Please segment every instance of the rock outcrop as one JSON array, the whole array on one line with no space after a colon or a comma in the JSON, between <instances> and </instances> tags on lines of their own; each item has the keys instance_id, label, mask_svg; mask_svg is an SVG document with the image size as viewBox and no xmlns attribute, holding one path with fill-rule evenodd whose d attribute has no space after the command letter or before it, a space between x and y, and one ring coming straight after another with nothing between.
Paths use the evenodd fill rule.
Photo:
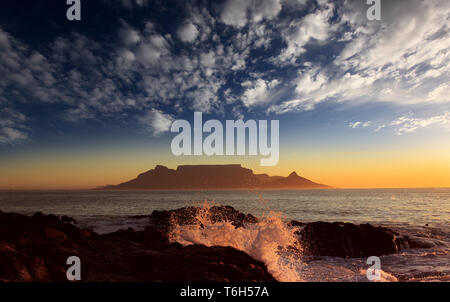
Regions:
<instances>
[{"instance_id":1,"label":"rock outcrop","mask_svg":"<svg viewBox=\"0 0 450 302\"><path fill-rule=\"evenodd\" d=\"M420 244L413 241L407 236L402 236L390 229L383 227L375 227L369 224L356 225L351 223L333 222L335 223L323 222L303 223L291 220L290 225L302 228L297 232L302 249L303 255L328 256L333 256L349 258L376 256L391 254L409 248L421 248Z\"/></svg>"},{"instance_id":2,"label":"rock outcrop","mask_svg":"<svg viewBox=\"0 0 450 302\"><path fill-rule=\"evenodd\" d=\"M228 281L244 282L255 281L276 281L267 271L265 264L253 259L245 253L229 247L208 247L199 245L183 246L177 243L169 243L160 231L150 226L144 231L136 231L132 229L118 231L110 234L100 235L88 230L80 229L72 223L70 219L37 213L32 216L27 216L0 212L0 281L66 281L66 261L69 256L78 256L81 260L81 273L82 281L190 281L215 281L219 282Z\"/></svg>"},{"instance_id":3,"label":"rock outcrop","mask_svg":"<svg viewBox=\"0 0 450 302\"><path fill-rule=\"evenodd\" d=\"M207 216L208 220L213 223L230 221L235 227L243 227L245 223L255 223L259 220L251 214L244 214L236 210L230 206L214 206L206 210L202 208L190 206L192 207L182 208L174 210L162 211L155 210L149 217L150 221L150 227L158 229L161 233L167 233L171 225L178 224L176 225L198 224L202 223L197 218L203 214Z\"/></svg>"}]
</instances>

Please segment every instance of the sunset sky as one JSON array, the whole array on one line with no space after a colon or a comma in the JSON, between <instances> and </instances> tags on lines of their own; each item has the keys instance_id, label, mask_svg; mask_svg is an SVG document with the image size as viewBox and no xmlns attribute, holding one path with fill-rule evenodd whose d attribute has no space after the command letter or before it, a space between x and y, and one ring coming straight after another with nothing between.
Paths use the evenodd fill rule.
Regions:
<instances>
[{"instance_id":1,"label":"sunset sky","mask_svg":"<svg viewBox=\"0 0 450 302\"><path fill-rule=\"evenodd\" d=\"M181 164L239 163L259 173L287 176L292 170L313 181L341 188L406 187L450 187L450 2L446 0L419 1L415 0L382 1L382 21L367 21L365 1L289 0L155 1L146 0L82 1L82 21L67 22L65 1L1 1L0 8L0 189L81 189L123 182L159 164L173 168ZM205 119L233 119L280 120L280 161L275 167L259 167L260 156L173 156L169 147L174 134L168 132L171 122L176 119L192 120L194 111L202 111Z\"/></svg>"}]
</instances>

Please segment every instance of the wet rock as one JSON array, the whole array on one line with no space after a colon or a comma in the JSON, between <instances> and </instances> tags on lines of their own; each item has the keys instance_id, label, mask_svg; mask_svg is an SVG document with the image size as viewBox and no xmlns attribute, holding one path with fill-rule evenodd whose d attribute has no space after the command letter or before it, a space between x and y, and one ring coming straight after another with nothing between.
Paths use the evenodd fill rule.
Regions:
<instances>
[{"instance_id":1,"label":"wet rock","mask_svg":"<svg viewBox=\"0 0 450 302\"><path fill-rule=\"evenodd\" d=\"M382 227L375 227L369 224L356 225L351 223L333 222L335 223L323 222L303 223L295 221L291 221L289 225L302 227L297 233L304 254L308 255L323 256L333 256L349 258L360 257L379 256L394 253L402 249L410 248L410 239L406 236L401 236L392 230Z\"/></svg>"},{"instance_id":2,"label":"wet rock","mask_svg":"<svg viewBox=\"0 0 450 302\"><path fill-rule=\"evenodd\" d=\"M92 233L91 231L86 229L82 229L81 231L80 229L80 235L85 238L89 238L92 237Z\"/></svg>"},{"instance_id":3,"label":"wet rock","mask_svg":"<svg viewBox=\"0 0 450 302\"><path fill-rule=\"evenodd\" d=\"M44 233L45 231L45 236L47 239L54 240L58 240L62 241L67 240L67 237L64 232L51 228L45 228Z\"/></svg>"},{"instance_id":4,"label":"wet rock","mask_svg":"<svg viewBox=\"0 0 450 302\"><path fill-rule=\"evenodd\" d=\"M18 253L5 251L3 248L0 252L0 279L3 279L9 281L24 282L28 282L33 280L25 264L20 259Z\"/></svg>"},{"instance_id":5,"label":"wet rock","mask_svg":"<svg viewBox=\"0 0 450 302\"><path fill-rule=\"evenodd\" d=\"M155 242L168 242L167 237L160 231L153 227L149 226L143 231L137 231L132 228L128 228L127 230L121 230L111 233L106 236L113 237L125 239L140 243Z\"/></svg>"},{"instance_id":6,"label":"wet rock","mask_svg":"<svg viewBox=\"0 0 450 302\"><path fill-rule=\"evenodd\" d=\"M131 228L108 234L100 235L74 226L72 220L39 213L29 216L0 212L0 281L66 281L66 261L69 256L78 256L81 261L82 269L81 273L82 281L127 281L131 282L150 281L233 281L238 282L261 281L276 281L267 269L264 263L255 260L243 252L229 247L210 247L195 245L185 247L177 243L169 243L160 229L154 226L149 226L143 231L137 231ZM249 217L228 208L229 213L234 214L243 221Z\"/></svg>"},{"instance_id":7,"label":"wet rock","mask_svg":"<svg viewBox=\"0 0 450 302\"><path fill-rule=\"evenodd\" d=\"M76 220L71 217L66 216L64 215L65 216L60 216L58 217L60 221L64 222L65 223L70 223L77 224Z\"/></svg>"},{"instance_id":8,"label":"wet rock","mask_svg":"<svg viewBox=\"0 0 450 302\"><path fill-rule=\"evenodd\" d=\"M38 281L46 281L51 279L50 274L48 270L45 262L43 258L38 257L34 257L30 260L29 265L29 270L32 276L33 276L33 280Z\"/></svg>"},{"instance_id":9,"label":"wet rock","mask_svg":"<svg viewBox=\"0 0 450 302\"><path fill-rule=\"evenodd\" d=\"M150 216L151 224L161 229L167 229L172 224L184 225L189 224L196 224L201 223L197 218L199 214L205 214L212 223L223 222L231 222L236 227L242 227L247 223L257 223L257 218L250 214L244 214L236 210L230 206L213 206L206 211L202 208L198 207L187 207L174 210L164 211L159 211L155 210Z\"/></svg>"}]
</instances>

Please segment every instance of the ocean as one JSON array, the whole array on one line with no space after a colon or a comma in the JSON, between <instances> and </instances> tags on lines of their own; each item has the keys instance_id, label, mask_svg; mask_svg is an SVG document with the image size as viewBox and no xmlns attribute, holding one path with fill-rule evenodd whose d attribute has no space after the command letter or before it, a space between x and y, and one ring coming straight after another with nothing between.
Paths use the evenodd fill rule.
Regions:
<instances>
[{"instance_id":1,"label":"ocean","mask_svg":"<svg viewBox=\"0 0 450 302\"><path fill-rule=\"evenodd\" d=\"M382 281L450 281L450 189L426 188L428 189L341 189L319 190L239 190L217 191L0 191L0 211L30 214L39 211L46 214L67 215L75 218L80 226L89 228L99 233L106 233L130 227L140 230L144 228L147 222L146 218L137 219L130 216L149 215L154 210L169 210L193 205L207 207L211 205L229 205L244 213L250 213L262 219L260 224L240 230L236 230L228 225L216 225L207 227L201 231L190 228L179 228L174 240L183 244L228 245L243 250L253 257L266 263L270 272L280 281L366 281L367 259L360 258L348 259L333 257L302 256L288 257L277 254L277 245L288 244L290 234L286 234L285 221L294 220L305 222L323 221L332 222L338 221L356 223L369 223L375 226L384 226L431 246L426 249L411 249L380 257L382 274Z\"/></svg>"}]
</instances>

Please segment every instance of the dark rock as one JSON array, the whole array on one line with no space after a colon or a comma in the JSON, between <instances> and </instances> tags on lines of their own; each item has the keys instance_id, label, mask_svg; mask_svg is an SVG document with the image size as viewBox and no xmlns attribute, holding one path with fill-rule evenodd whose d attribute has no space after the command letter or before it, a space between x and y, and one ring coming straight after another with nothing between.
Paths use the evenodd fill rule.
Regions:
<instances>
[{"instance_id":1,"label":"dark rock","mask_svg":"<svg viewBox=\"0 0 450 302\"><path fill-rule=\"evenodd\" d=\"M297 227L302 227L308 224L306 223L300 222L293 220L287 223L289 224L287 225Z\"/></svg>"},{"instance_id":2,"label":"dark rock","mask_svg":"<svg viewBox=\"0 0 450 302\"><path fill-rule=\"evenodd\" d=\"M111 233L106 236L112 237L125 239L140 243L155 242L167 242L167 236L160 231L153 227L149 226L143 231L137 231L132 228L128 228L127 230L121 230Z\"/></svg>"},{"instance_id":3,"label":"dark rock","mask_svg":"<svg viewBox=\"0 0 450 302\"><path fill-rule=\"evenodd\" d=\"M245 223L257 223L257 218L250 214L244 214L236 210L230 206L213 206L206 211L199 207L188 207L174 210L164 211L159 211L155 210L150 216L151 224L161 229L166 230L171 225L176 224L180 225L193 224L199 224L200 222L197 218L201 211L205 211L205 214L212 223L223 222L231 222L236 227L243 227Z\"/></svg>"},{"instance_id":4,"label":"dark rock","mask_svg":"<svg viewBox=\"0 0 450 302\"><path fill-rule=\"evenodd\" d=\"M410 248L411 246L409 237L405 236L399 236L399 234L387 228L381 227L375 227L369 224L365 224L357 225L349 223L336 222L332 223L326 222L315 222L306 224L291 220L290 225L295 226L300 226L301 230L297 232L299 236L299 240L304 254L308 255L323 256L333 256L350 258L359 257L379 256L394 253L400 250Z\"/></svg>"},{"instance_id":5,"label":"dark rock","mask_svg":"<svg viewBox=\"0 0 450 302\"><path fill-rule=\"evenodd\" d=\"M134 216L129 216L130 219L139 219L150 218L150 215L132 215Z\"/></svg>"},{"instance_id":6,"label":"dark rock","mask_svg":"<svg viewBox=\"0 0 450 302\"><path fill-rule=\"evenodd\" d=\"M71 217L65 216L65 215L63 216L59 216L59 220L65 223L70 223L77 224L76 220Z\"/></svg>"},{"instance_id":7,"label":"dark rock","mask_svg":"<svg viewBox=\"0 0 450 302\"><path fill-rule=\"evenodd\" d=\"M133 253L129 254L126 260L122 258L111 258L112 262L121 267L121 278L128 280L132 280L136 279L146 281L178 281L187 282L224 281L228 280L247 281L277 281L265 270L265 266L260 262L255 260L246 254L229 247L208 247L197 245L193 245L185 247L179 244L162 244L161 246L155 245L144 250L139 250L133 249ZM88 280L97 280L96 274L103 274L102 270L97 270L88 277ZM223 265L217 264L222 260ZM256 267L262 270L254 269Z\"/></svg>"},{"instance_id":8,"label":"dark rock","mask_svg":"<svg viewBox=\"0 0 450 302\"><path fill-rule=\"evenodd\" d=\"M41 281L39 282L50 280L50 274L48 270L44 259L39 257L33 257L29 262L29 270L35 281Z\"/></svg>"},{"instance_id":9,"label":"dark rock","mask_svg":"<svg viewBox=\"0 0 450 302\"><path fill-rule=\"evenodd\" d=\"M29 216L0 212L0 281L66 281L67 257L77 256L81 259L82 273L82 281L128 281L132 282L147 281L232 281L240 282L259 281L276 281L267 271L265 264L254 259L243 252L229 247L210 247L195 245L185 247L177 243L169 243L161 230L154 226L148 226L145 231L137 231L131 228L108 234L100 235L90 231L81 229L73 225L71 220L40 213ZM246 215L241 214L233 209L227 209L228 213L242 220L249 219Z\"/></svg>"},{"instance_id":10,"label":"dark rock","mask_svg":"<svg viewBox=\"0 0 450 302\"><path fill-rule=\"evenodd\" d=\"M56 229L46 227L44 231L45 233L45 237L48 239L53 240L57 240L62 241L67 240L67 237L64 232L60 231Z\"/></svg>"}]
</instances>

